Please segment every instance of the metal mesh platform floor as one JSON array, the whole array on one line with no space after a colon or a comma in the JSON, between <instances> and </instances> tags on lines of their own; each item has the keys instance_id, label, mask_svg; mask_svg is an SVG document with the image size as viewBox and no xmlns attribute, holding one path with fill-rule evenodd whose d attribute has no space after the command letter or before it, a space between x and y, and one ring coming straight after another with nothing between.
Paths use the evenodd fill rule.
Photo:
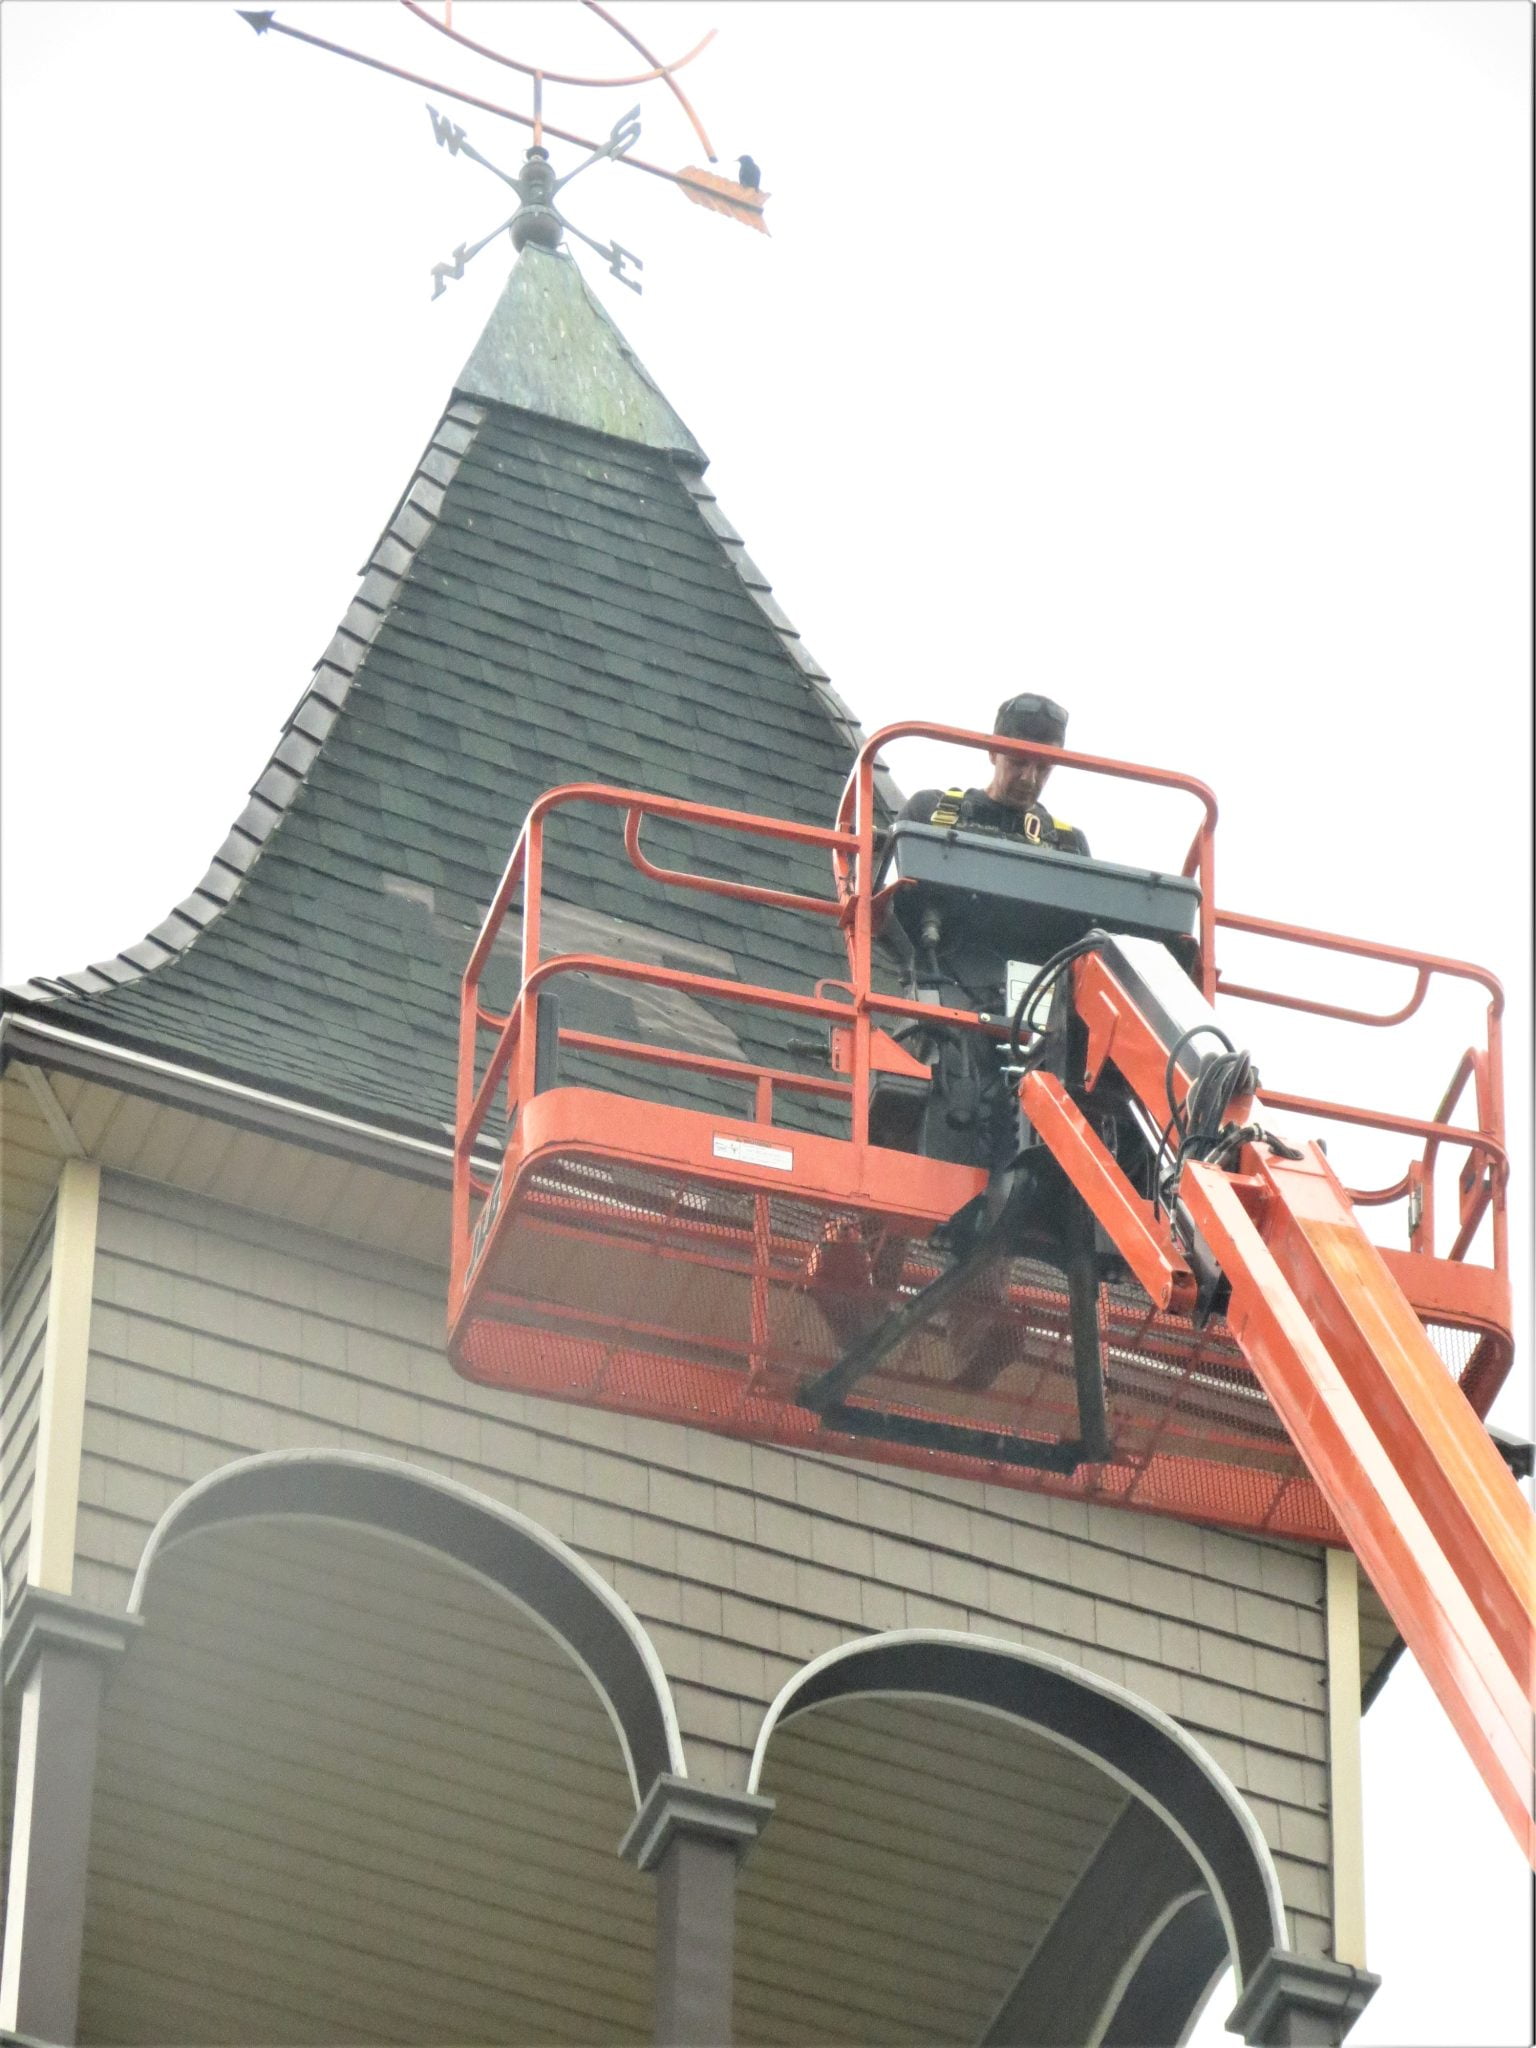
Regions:
<instances>
[{"instance_id":1,"label":"metal mesh platform floor","mask_svg":"<svg viewBox=\"0 0 1536 2048\"><path fill-rule=\"evenodd\" d=\"M834 1364L858 1337L940 1275L945 1261L924 1239L854 1211L604 1158L548 1152L520 1175L487 1240L453 1347L459 1371L480 1382L760 1440L1120 1504L1304 1540L1339 1541L1338 1527L1223 1321L1201 1329L1157 1312L1134 1281L1101 1288L1099 1310L1112 1457L1065 1474L838 1430L797 1399L804 1381ZM1052 1266L1017 1257L989 1268L881 1361L847 1397L850 1408L977 1430L1027 1449L1076 1435L1077 1415L1065 1280ZM1450 1368L1467 1378L1484 1343L1474 1332L1434 1331Z\"/></svg>"}]
</instances>

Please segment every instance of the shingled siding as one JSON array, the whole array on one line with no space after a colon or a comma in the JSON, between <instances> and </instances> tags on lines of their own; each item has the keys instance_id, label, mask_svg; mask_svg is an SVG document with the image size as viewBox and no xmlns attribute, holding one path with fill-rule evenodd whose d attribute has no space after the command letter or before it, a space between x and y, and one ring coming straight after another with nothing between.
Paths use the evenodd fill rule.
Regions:
<instances>
[{"instance_id":1,"label":"shingled siding","mask_svg":"<svg viewBox=\"0 0 1536 2048\"><path fill-rule=\"evenodd\" d=\"M876 1629L953 1627L1042 1647L1127 1686L1188 1725L1246 1794L1276 1857L1298 1947L1325 1948L1329 1903L1321 1555L1114 1510L724 1440L704 1433L474 1388L454 1376L441 1350L442 1274L147 1183L108 1175L101 1210L77 1563L78 1593L105 1606L121 1606L152 1521L190 1481L253 1449L343 1447L408 1458L517 1507L572 1544L607 1577L649 1628L674 1687L691 1772L705 1781L741 1786L765 1706L798 1666L831 1646Z\"/></svg>"},{"instance_id":2,"label":"shingled siding","mask_svg":"<svg viewBox=\"0 0 1536 2048\"><path fill-rule=\"evenodd\" d=\"M3 1576L4 1610L9 1612L25 1579L36 1451L53 1232L53 1210L51 1204L35 1229L7 1289L0 1327L0 1486L0 1572Z\"/></svg>"}]
</instances>

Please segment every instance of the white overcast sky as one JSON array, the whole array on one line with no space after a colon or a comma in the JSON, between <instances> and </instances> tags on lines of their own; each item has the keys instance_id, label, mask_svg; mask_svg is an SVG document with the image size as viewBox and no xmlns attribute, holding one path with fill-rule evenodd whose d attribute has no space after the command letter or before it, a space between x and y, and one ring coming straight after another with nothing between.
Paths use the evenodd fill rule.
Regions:
<instances>
[{"instance_id":1,"label":"white overcast sky","mask_svg":"<svg viewBox=\"0 0 1536 2048\"><path fill-rule=\"evenodd\" d=\"M787 609L867 729L917 715L985 728L1001 695L1039 687L1069 705L1078 747L1200 774L1221 797L1217 897L1226 906L1475 960L1506 980L1520 1328L1529 1304L1530 12L1522 0L959 5L629 4L623 18L669 57L716 25L720 39L684 76L723 162L749 150L763 166L773 238L754 236L635 172L599 167L568 193L573 218L645 259L642 299L584 265L646 363L713 458L714 485ZM510 250L497 242L434 304L429 268L502 219L504 187L433 145L422 91L246 27L228 5L6 0L3 35L5 978L69 970L132 943L198 881L320 655L503 280ZM1385 1985L1351 2037L1360 2046L1528 2041L1525 1866L1414 1668L1403 1665L1366 1723L1370 1959ZM1272 1009L1239 1013L1270 1084L1429 1115L1480 1010L1460 998L1399 1053L1378 1033L1310 1035ZM278 17L519 107L522 86L387 6L295 0ZM570 70L621 70L633 60L576 7L457 0L456 27ZM1181 854L1191 820L1061 776L1052 794L1104 856ZM641 96L645 154L678 166L703 157L656 87L640 95L549 92L548 118L597 135ZM522 131L460 108L472 142L515 169ZM1325 985L1391 1009L1403 984L1331 969ZM1318 991L1325 975L1307 957L1265 962L1263 977ZM952 772L909 745L891 763L908 789ZM1494 1419L1529 1428L1523 1364ZM1374 1161L1335 1132L1334 1161L1368 1181ZM1196 2039L1221 2040L1222 1993Z\"/></svg>"}]
</instances>

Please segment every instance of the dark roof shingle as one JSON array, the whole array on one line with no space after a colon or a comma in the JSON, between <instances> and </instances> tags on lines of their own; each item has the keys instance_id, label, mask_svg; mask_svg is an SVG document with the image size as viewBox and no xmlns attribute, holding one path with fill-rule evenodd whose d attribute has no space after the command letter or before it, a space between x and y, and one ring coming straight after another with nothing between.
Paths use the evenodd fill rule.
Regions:
<instances>
[{"instance_id":1,"label":"dark roof shingle","mask_svg":"<svg viewBox=\"0 0 1536 2048\"><path fill-rule=\"evenodd\" d=\"M86 976L30 984L10 999L78 1027L267 1087L416 1127L451 1121L458 982L473 935L530 803L554 784L594 780L820 824L831 822L857 731L796 639L702 480L703 458L565 260L528 251L465 376L486 391L485 346L517 344L516 308L540 301L534 340L548 343L550 291L567 308L563 345L576 357L586 346L610 386L629 368L645 385L637 398L604 386L593 418L636 417L638 439L618 439L581 418L588 391L576 361L504 378L508 389L539 391L563 418L461 396L449 407L276 754L199 890L151 938ZM566 813L551 832L547 893L621 924L658 958L673 943L679 964L794 988L845 968L831 922L649 884L624 858L618 812ZM831 892L826 855L652 822L645 835L654 860L824 896ZM716 1016L750 1056L795 1066L789 1023L731 1004ZM588 1028L621 1029L628 997L591 991L570 1013Z\"/></svg>"}]
</instances>

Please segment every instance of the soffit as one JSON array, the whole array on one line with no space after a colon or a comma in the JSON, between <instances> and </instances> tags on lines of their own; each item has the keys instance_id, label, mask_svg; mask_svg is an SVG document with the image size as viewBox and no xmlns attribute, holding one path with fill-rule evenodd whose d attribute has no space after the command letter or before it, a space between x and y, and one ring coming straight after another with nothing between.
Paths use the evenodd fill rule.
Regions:
<instances>
[{"instance_id":1,"label":"soffit","mask_svg":"<svg viewBox=\"0 0 1536 2048\"><path fill-rule=\"evenodd\" d=\"M762 1785L778 1806L743 1875L738 1914L738 2037L762 2043L887 2043L977 2039L1123 1806L1126 1794L1102 1772L1014 1723L944 1703L868 1699L816 1710L787 1725L773 1738Z\"/></svg>"},{"instance_id":2,"label":"soffit","mask_svg":"<svg viewBox=\"0 0 1536 2048\"><path fill-rule=\"evenodd\" d=\"M49 1069L45 1077L78 1138L80 1150L109 1170L153 1181L446 1269L449 1229L446 1156L441 1188L341 1156L327 1154L220 1118ZM3 1127L3 1257L7 1280L51 1200L66 1149L42 1118L14 1060L0 1085L0 1123Z\"/></svg>"},{"instance_id":3,"label":"soffit","mask_svg":"<svg viewBox=\"0 0 1536 2048\"><path fill-rule=\"evenodd\" d=\"M0 1088L0 1251L3 1255L3 1273L7 1282L52 1198L67 1149L45 1119L15 1066L7 1070Z\"/></svg>"},{"instance_id":4,"label":"soffit","mask_svg":"<svg viewBox=\"0 0 1536 2048\"><path fill-rule=\"evenodd\" d=\"M505 1600L455 1568L386 1538L324 1524L267 1522L197 1536L156 1563L141 1635L106 1697L94 1809L80 2039L121 2044L200 2041L445 2043L639 2041L649 2038L653 1888L615 1854L634 1808L616 1736L595 1691L567 1655Z\"/></svg>"}]
</instances>

